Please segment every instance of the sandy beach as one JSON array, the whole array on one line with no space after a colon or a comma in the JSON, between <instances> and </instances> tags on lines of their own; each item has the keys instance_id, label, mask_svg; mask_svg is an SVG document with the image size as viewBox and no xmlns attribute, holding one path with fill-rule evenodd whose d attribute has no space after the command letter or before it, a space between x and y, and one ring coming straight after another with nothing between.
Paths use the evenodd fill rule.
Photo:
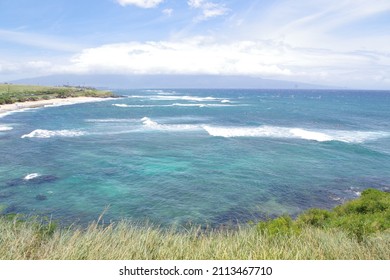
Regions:
<instances>
[{"instance_id":1,"label":"sandy beach","mask_svg":"<svg viewBox=\"0 0 390 280\"><path fill-rule=\"evenodd\" d=\"M15 111L32 108L38 108L48 106L55 106L70 105L80 103L94 102L106 100L109 98L87 97L71 97L69 98L58 98L46 100L19 102L11 104L0 105L0 114L8 113L14 111Z\"/></svg>"}]
</instances>

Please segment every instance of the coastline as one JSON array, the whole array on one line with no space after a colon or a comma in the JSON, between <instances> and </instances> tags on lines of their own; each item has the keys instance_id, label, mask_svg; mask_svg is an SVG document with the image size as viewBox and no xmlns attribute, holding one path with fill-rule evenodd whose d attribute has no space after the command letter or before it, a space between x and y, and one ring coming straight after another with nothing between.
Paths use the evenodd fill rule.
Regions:
<instances>
[{"instance_id":1,"label":"coastline","mask_svg":"<svg viewBox=\"0 0 390 280\"><path fill-rule=\"evenodd\" d=\"M0 105L0 114L13 113L11 112L27 109L31 109L44 107L49 106L60 106L76 104L82 103L95 102L102 101L110 99L109 97L103 98L105 97L69 97L67 98L57 98L45 100L18 102L12 104L8 104Z\"/></svg>"}]
</instances>

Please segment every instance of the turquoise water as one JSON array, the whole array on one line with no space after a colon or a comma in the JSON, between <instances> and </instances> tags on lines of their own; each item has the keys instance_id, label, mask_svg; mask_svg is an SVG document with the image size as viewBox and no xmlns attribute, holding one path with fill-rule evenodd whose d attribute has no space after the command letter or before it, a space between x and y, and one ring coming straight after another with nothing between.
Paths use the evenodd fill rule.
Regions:
<instances>
[{"instance_id":1,"label":"turquoise water","mask_svg":"<svg viewBox=\"0 0 390 280\"><path fill-rule=\"evenodd\" d=\"M87 223L98 218L106 207L105 221L127 218L165 225L190 223L217 226L231 222L245 222L287 213L295 215L310 207L329 208L356 197L364 188L371 187L390 190L390 92L382 91L216 90L124 90L115 92L125 97L97 102L28 110L0 116L0 202L4 213L18 212L48 215L65 223Z\"/></svg>"}]
</instances>

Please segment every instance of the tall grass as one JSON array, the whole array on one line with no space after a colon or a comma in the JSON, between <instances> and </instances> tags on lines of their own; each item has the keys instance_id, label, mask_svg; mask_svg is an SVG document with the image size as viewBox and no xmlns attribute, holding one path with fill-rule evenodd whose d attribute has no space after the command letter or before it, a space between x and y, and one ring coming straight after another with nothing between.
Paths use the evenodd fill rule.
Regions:
<instances>
[{"instance_id":1,"label":"tall grass","mask_svg":"<svg viewBox=\"0 0 390 280\"><path fill-rule=\"evenodd\" d=\"M45 90L46 90L50 87L34 85L27 85L9 84L0 84L0 93L21 93L29 91L30 92L37 92Z\"/></svg>"},{"instance_id":2,"label":"tall grass","mask_svg":"<svg viewBox=\"0 0 390 280\"><path fill-rule=\"evenodd\" d=\"M327 231L310 227L306 228L298 235L273 235L259 232L253 227L247 226L232 230L215 230L203 233L199 230L194 228L186 232L180 232L121 222L115 225L103 227L93 223L86 229L58 229L51 233L45 233L47 226L37 226L33 222L17 223L0 218L0 259L52 259L61 260L70 259L74 260L117 259L147 259L151 260L172 259L216 259L220 260L229 259L334 259L390 259L390 234L379 234L360 242L342 231L338 230Z\"/></svg>"},{"instance_id":3,"label":"tall grass","mask_svg":"<svg viewBox=\"0 0 390 280\"><path fill-rule=\"evenodd\" d=\"M295 222L286 217L251 225L246 225L232 229L218 229L203 230L195 227L185 230L160 228L146 224L142 225L124 221L106 226L101 225L97 222L91 224L86 228L71 227L67 228L56 228L50 220L42 222L32 218L24 220L4 216L0 217L0 259L56 259L60 260L131 259L165 260L198 259L229 259L285 259L289 260L302 259L328 260L335 259L385 259L390 260L390 235L387 218L383 222L384 227L380 226L383 213L384 217L388 217L390 194L368 191L359 199L329 212L334 219L323 218L323 212L317 213L310 212L302 214ZM355 236L355 226L340 224L342 211L355 216L353 209L364 212L356 222L364 224L369 231ZM373 199L379 199L377 207ZM371 205L368 209L363 205Z\"/></svg>"}]
</instances>

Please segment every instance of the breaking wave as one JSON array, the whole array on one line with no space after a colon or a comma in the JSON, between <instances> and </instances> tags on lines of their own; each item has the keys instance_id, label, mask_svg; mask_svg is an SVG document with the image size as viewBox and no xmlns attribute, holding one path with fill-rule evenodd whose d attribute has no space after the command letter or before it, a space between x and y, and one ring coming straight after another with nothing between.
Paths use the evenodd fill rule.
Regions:
<instances>
[{"instance_id":1,"label":"breaking wave","mask_svg":"<svg viewBox=\"0 0 390 280\"><path fill-rule=\"evenodd\" d=\"M36 110L40 108L21 108L23 109L19 109L6 112L0 114L0 119L7 116L17 113L23 112Z\"/></svg>"},{"instance_id":2,"label":"breaking wave","mask_svg":"<svg viewBox=\"0 0 390 280\"><path fill-rule=\"evenodd\" d=\"M269 126L251 127L231 127L211 126L205 125L203 127L209 135L223 137L252 137L275 138L288 138L310 140L321 142L332 141L337 141L349 143L359 143L376 140L382 138L390 136L389 133L383 132L357 131L329 130L310 130L299 128L293 128Z\"/></svg>"},{"instance_id":3,"label":"breaking wave","mask_svg":"<svg viewBox=\"0 0 390 280\"><path fill-rule=\"evenodd\" d=\"M187 131L192 130L190 131L196 130L200 130L203 128L199 125L189 124L162 124L158 123L147 117L145 117L141 119L143 126L149 129L154 130L174 131Z\"/></svg>"},{"instance_id":4,"label":"breaking wave","mask_svg":"<svg viewBox=\"0 0 390 280\"><path fill-rule=\"evenodd\" d=\"M112 106L124 108L140 108L157 107L170 107L173 105L137 105L121 104L112 104Z\"/></svg>"},{"instance_id":5,"label":"breaking wave","mask_svg":"<svg viewBox=\"0 0 390 280\"><path fill-rule=\"evenodd\" d=\"M105 98L91 97L87 97L85 98L81 98L77 100L65 100L62 102L57 103L53 104L49 104L42 106L46 108L55 107L59 107L73 105L81 104L86 103L91 103L100 102L117 99L118 98L108 98L110 97Z\"/></svg>"},{"instance_id":6,"label":"breaking wave","mask_svg":"<svg viewBox=\"0 0 390 280\"><path fill-rule=\"evenodd\" d=\"M206 103L208 104L200 103L175 103L171 105L173 106L186 107L219 107L230 107L233 105L221 104L214 104Z\"/></svg>"},{"instance_id":7,"label":"breaking wave","mask_svg":"<svg viewBox=\"0 0 390 280\"><path fill-rule=\"evenodd\" d=\"M217 101L221 100L221 98L209 97L188 96L184 96L167 95L163 96L151 96L150 99L153 100L161 100L168 101L177 100L194 101L198 102L213 101Z\"/></svg>"},{"instance_id":8,"label":"breaking wave","mask_svg":"<svg viewBox=\"0 0 390 280\"><path fill-rule=\"evenodd\" d=\"M42 176L38 173L32 173L27 175L22 179L29 181L27 180L31 180L40 176Z\"/></svg>"},{"instance_id":9,"label":"breaking wave","mask_svg":"<svg viewBox=\"0 0 390 280\"><path fill-rule=\"evenodd\" d=\"M173 131L177 132L182 131L206 131L210 136L231 138L229 137L247 137L270 138L299 139L321 142L336 141L348 143L362 143L368 141L373 141L381 138L390 137L390 133L378 131L357 131L335 130L312 130L301 128L295 128L272 126L268 126L250 127L246 126L242 127L216 126L210 125L203 123L161 123L148 117L144 117L140 120L143 129L152 130L169 131Z\"/></svg>"},{"instance_id":10,"label":"breaking wave","mask_svg":"<svg viewBox=\"0 0 390 280\"><path fill-rule=\"evenodd\" d=\"M118 104L112 104L112 106L124 108L140 108L159 107L201 107L199 108L206 107L227 107L236 106L234 105L226 104L222 104L206 103L208 104L202 103L172 103L174 104L160 105L153 105L149 104L141 105Z\"/></svg>"},{"instance_id":11,"label":"breaking wave","mask_svg":"<svg viewBox=\"0 0 390 280\"><path fill-rule=\"evenodd\" d=\"M0 125L0 132L4 131L8 131L13 129L13 127L8 126L4 126Z\"/></svg>"},{"instance_id":12,"label":"breaking wave","mask_svg":"<svg viewBox=\"0 0 390 280\"><path fill-rule=\"evenodd\" d=\"M21 138L42 138L61 137L75 137L85 135L85 133L81 131L75 130L57 130L53 131L49 130L37 129L28 134L23 135Z\"/></svg>"},{"instance_id":13,"label":"breaking wave","mask_svg":"<svg viewBox=\"0 0 390 280\"><path fill-rule=\"evenodd\" d=\"M172 95L166 95L169 94L164 92L163 94L160 93L156 95L132 95L128 96L128 98L132 98L147 99L157 101L173 101L177 100L188 101L202 102L219 101L219 102L224 101L223 103L226 103L231 101L229 99L223 98L209 97L211 96L205 97L193 96L173 95L170 93Z\"/></svg>"}]
</instances>

